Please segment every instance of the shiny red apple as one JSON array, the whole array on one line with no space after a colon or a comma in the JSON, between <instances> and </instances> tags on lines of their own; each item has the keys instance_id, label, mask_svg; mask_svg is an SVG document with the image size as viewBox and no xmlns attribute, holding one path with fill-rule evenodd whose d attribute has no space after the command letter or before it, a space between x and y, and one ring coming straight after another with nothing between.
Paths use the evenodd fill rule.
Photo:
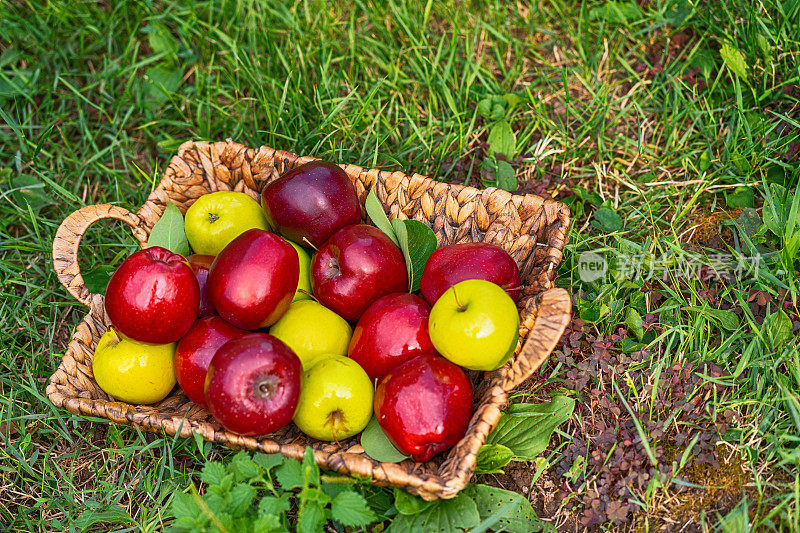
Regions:
<instances>
[{"instance_id":1,"label":"shiny red apple","mask_svg":"<svg viewBox=\"0 0 800 533\"><path fill-rule=\"evenodd\" d=\"M200 291L197 279L185 258L161 247L151 247L134 253L119 266L108 283L105 296L105 307L111 323L117 331L134 340L155 344L165 344L177 341L188 331L197 317L200 299Z\"/></svg>"},{"instance_id":2,"label":"shiny red apple","mask_svg":"<svg viewBox=\"0 0 800 533\"><path fill-rule=\"evenodd\" d=\"M480 279L489 281L502 287L516 303L521 295L521 282L518 266L512 257L502 247L489 243L475 242L442 246L432 253L426 263L420 282L420 290L424 298L433 306L445 291L457 283L471 279Z\"/></svg>"},{"instance_id":3,"label":"shiny red apple","mask_svg":"<svg viewBox=\"0 0 800 533\"><path fill-rule=\"evenodd\" d=\"M219 348L210 363L205 382L205 396L209 411L217 422L230 431L247 436L257 436L270 434L291 422L297 408L301 388L302 366L298 357L288 346L275 337L265 333L249 333L229 341Z\"/></svg>"},{"instance_id":4,"label":"shiny red apple","mask_svg":"<svg viewBox=\"0 0 800 533\"><path fill-rule=\"evenodd\" d=\"M374 398L374 412L381 428L401 453L411 456L416 462L424 462L455 445L466 433L472 414L473 397L471 383L461 368L439 356L426 355L413 358L390 371L378 384Z\"/></svg>"},{"instance_id":5,"label":"shiny red apple","mask_svg":"<svg viewBox=\"0 0 800 533\"><path fill-rule=\"evenodd\" d=\"M299 277L299 261L297 252L291 244L276 234L260 229L250 229L241 234L228 244L215 259L209 271L207 284L209 297L217 313L225 320L237 327L250 330L266 327L277 321L288 308L295 294Z\"/></svg>"},{"instance_id":6,"label":"shiny red apple","mask_svg":"<svg viewBox=\"0 0 800 533\"><path fill-rule=\"evenodd\" d=\"M379 379L400 364L419 355L436 354L428 332L428 320L431 308L421 297L407 293L393 293L380 298L370 305L359 320L353 331L347 355L357 362L366 372L372 380Z\"/></svg>"},{"instance_id":7,"label":"shiny red apple","mask_svg":"<svg viewBox=\"0 0 800 533\"><path fill-rule=\"evenodd\" d=\"M360 223L361 217L361 206L353 183L339 166L325 161L313 161L297 167L283 174L280 178L266 186L262 192L262 205L271 226L288 239L302 246L307 246L306 241L314 247L319 247L338 230L348 225Z\"/></svg>"},{"instance_id":8,"label":"shiny red apple","mask_svg":"<svg viewBox=\"0 0 800 533\"><path fill-rule=\"evenodd\" d=\"M209 364L217 350L225 343L248 332L231 325L216 315L212 315L197 320L186 335L178 342L174 360L174 369L177 382L190 400L197 404L205 407L204 385Z\"/></svg>"},{"instance_id":9,"label":"shiny red apple","mask_svg":"<svg viewBox=\"0 0 800 533\"><path fill-rule=\"evenodd\" d=\"M194 272L197 278L200 290L200 304L198 317L203 317L208 316L214 313L213 305L208 297L207 286L207 278L210 267L215 257L210 255L193 254L188 257L189 264Z\"/></svg>"},{"instance_id":10,"label":"shiny red apple","mask_svg":"<svg viewBox=\"0 0 800 533\"><path fill-rule=\"evenodd\" d=\"M408 286L407 271L403 254L390 238L378 228L362 224L357 224L344 227L333 235L317 252L312 260L311 271L313 293L322 304L348 320L357 320L372 302L387 294L406 291Z\"/></svg>"}]
</instances>

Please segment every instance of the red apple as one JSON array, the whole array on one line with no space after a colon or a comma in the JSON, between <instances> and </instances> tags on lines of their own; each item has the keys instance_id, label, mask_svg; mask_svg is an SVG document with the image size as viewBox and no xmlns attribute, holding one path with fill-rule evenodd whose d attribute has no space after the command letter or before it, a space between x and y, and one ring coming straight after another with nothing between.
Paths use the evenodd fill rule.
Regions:
<instances>
[{"instance_id":1,"label":"red apple","mask_svg":"<svg viewBox=\"0 0 800 533\"><path fill-rule=\"evenodd\" d=\"M344 227L333 235L317 252L312 260L311 271L313 293L322 304L348 320L357 320L372 302L387 294L406 291L408 286L408 280L404 257L400 250L388 236L375 227L361 224Z\"/></svg>"},{"instance_id":2,"label":"red apple","mask_svg":"<svg viewBox=\"0 0 800 533\"><path fill-rule=\"evenodd\" d=\"M215 259L209 271L207 286L210 299L216 311L223 319L240 328L250 330L266 327L277 321L288 308L295 294L299 277L299 261L297 252L291 244L276 234L260 229L250 229L241 234L228 244Z\"/></svg>"},{"instance_id":3,"label":"red apple","mask_svg":"<svg viewBox=\"0 0 800 533\"><path fill-rule=\"evenodd\" d=\"M213 305L210 301L207 291L207 278L210 267L215 257L210 255L193 254L188 257L189 263L197 278L200 289L200 304L198 317L203 317L208 316L214 313Z\"/></svg>"},{"instance_id":4,"label":"red apple","mask_svg":"<svg viewBox=\"0 0 800 533\"><path fill-rule=\"evenodd\" d=\"M439 356L425 355L413 358L390 371L378 384L374 398L374 411L380 426L401 453L409 455L417 462L424 462L457 443L466 433L472 414L472 388L469 380L461 368Z\"/></svg>"},{"instance_id":5,"label":"red apple","mask_svg":"<svg viewBox=\"0 0 800 533\"><path fill-rule=\"evenodd\" d=\"M212 315L197 320L186 335L179 341L174 360L174 369L177 382L190 400L197 404L205 407L204 386L207 370L211 360L218 349L228 341L249 332L231 325L216 315Z\"/></svg>"},{"instance_id":6,"label":"red apple","mask_svg":"<svg viewBox=\"0 0 800 533\"><path fill-rule=\"evenodd\" d=\"M347 355L356 361L366 372L373 381L381 378L398 365L419 355L436 354L428 332L428 320L431 308L421 297L407 293L395 293L378 298L362 315L353 331Z\"/></svg>"},{"instance_id":7,"label":"red apple","mask_svg":"<svg viewBox=\"0 0 800 533\"><path fill-rule=\"evenodd\" d=\"M177 341L188 331L197 317L200 299L200 291L197 279L184 258L161 247L151 247L134 253L119 266L109 281L105 296L105 307L111 323L117 331L134 340L155 344L165 344Z\"/></svg>"},{"instance_id":8,"label":"red apple","mask_svg":"<svg viewBox=\"0 0 800 533\"><path fill-rule=\"evenodd\" d=\"M306 240L315 248L321 245L338 230L350 224L357 224L361 219L361 207L355 187L344 171L337 165L324 161L313 161L297 167L283 174L280 178L266 186L262 192L262 205L271 226L288 239L302 246L307 246Z\"/></svg>"},{"instance_id":9,"label":"red apple","mask_svg":"<svg viewBox=\"0 0 800 533\"><path fill-rule=\"evenodd\" d=\"M489 243L476 242L449 245L438 248L430 256L425 266L420 282L420 292L432 306L445 291L457 283L471 279L487 280L502 287L516 303L519 299L521 292L521 282L518 266L512 257L502 247Z\"/></svg>"},{"instance_id":10,"label":"red apple","mask_svg":"<svg viewBox=\"0 0 800 533\"><path fill-rule=\"evenodd\" d=\"M290 423L297 408L301 388L302 368L300 360L290 348L276 337L263 333L249 333L229 341L219 348L210 363L205 382L205 396L208 408L215 420L228 430L245 436L259 436L271 433Z\"/></svg>"}]
</instances>

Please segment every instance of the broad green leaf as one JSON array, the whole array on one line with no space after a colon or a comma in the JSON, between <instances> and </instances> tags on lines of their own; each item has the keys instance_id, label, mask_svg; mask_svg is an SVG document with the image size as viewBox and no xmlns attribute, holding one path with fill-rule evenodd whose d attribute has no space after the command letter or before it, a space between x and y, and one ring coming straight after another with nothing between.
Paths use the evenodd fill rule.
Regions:
<instances>
[{"instance_id":1,"label":"broad green leaf","mask_svg":"<svg viewBox=\"0 0 800 533\"><path fill-rule=\"evenodd\" d=\"M506 531L512 533L531 533L543 531L556 531L552 525L540 521L528 500L518 493L482 484L478 484L468 489L473 496L480 517L483 521L480 527L475 531L485 531L489 529L496 531Z\"/></svg>"},{"instance_id":2,"label":"broad green leaf","mask_svg":"<svg viewBox=\"0 0 800 533\"><path fill-rule=\"evenodd\" d=\"M220 485L227 472L225 468L221 463L215 462L208 462L202 469L200 477L203 482L209 485Z\"/></svg>"},{"instance_id":3,"label":"broad green leaf","mask_svg":"<svg viewBox=\"0 0 800 533\"><path fill-rule=\"evenodd\" d=\"M172 61L177 53L179 46L178 41L172 36L167 27L158 23L151 25L148 37L148 43L154 54L165 54L167 60Z\"/></svg>"},{"instance_id":4,"label":"broad green leaf","mask_svg":"<svg viewBox=\"0 0 800 533\"><path fill-rule=\"evenodd\" d=\"M387 529L387 533L417 533L421 532L454 533L462 533L480 524L480 517L475 502L466 494L462 492L452 499L441 499L436 501L424 511L413 515L398 514Z\"/></svg>"},{"instance_id":5,"label":"broad green leaf","mask_svg":"<svg viewBox=\"0 0 800 533\"><path fill-rule=\"evenodd\" d=\"M424 511L433 505L435 501L427 501L417 496L415 496L402 489L396 488L394 490L394 504L399 513L407 515L413 515Z\"/></svg>"},{"instance_id":6,"label":"broad green leaf","mask_svg":"<svg viewBox=\"0 0 800 533\"><path fill-rule=\"evenodd\" d=\"M307 502L305 506L300 508L298 515L298 526L297 531L300 533L318 533L323 530L323 526L326 520L324 506L317 501L312 500ZM309 489L312 490L319 490L317 489Z\"/></svg>"},{"instance_id":7,"label":"broad green leaf","mask_svg":"<svg viewBox=\"0 0 800 533\"><path fill-rule=\"evenodd\" d=\"M782 350L794 336L792 333L792 321L782 309L780 309L770 314L764 321L764 326L767 336L776 350Z\"/></svg>"},{"instance_id":8,"label":"broad green leaf","mask_svg":"<svg viewBox=\"0 0 800 533\"><path fill-rule=\"evenodd\" d=\"M516 150L516 140L515 135L509 123L505 120L499 120L491 126L487 141L489 148L489 154L492 155L499 153L503 154L507 159L513 158Z\"/></svg>"},{"instance_id":9,"label":"broad green leaf","mask_svg":"<svg viewBox=\"0 0 800 533\"><path fill-rule=\"evenodd\" d=\"M280 465L285 461L285 457L279 453L270 454L258 453L254 453L253 459L257 464L266 470L269 471Z\"/></svg>"},{"instance_id":10,"label":"broad green leaf","mask_svg":"<svg viewBox=\"0 0 800 533\"><path fill-rule=\"evenodd\" d=\"M319 486L320 482L320 477L319 468L316 461L313 449L309 446L306 446L304 456L302 461L302 465L304 473L304 480L307 479L310 486Z\"/></svg>"},{"instance_id":11,"label":"broad green leaf","mask_svg":"<svg viewBox=\"0 0 800 533\"><path fill-rule=\"evenodd\" d=\"M516 93L507 93L503 95L503 97L510 111L525 100Z\"/></svg>"},{"instance_id":12,"label":"broad green leaf","mask_svg":"<svg viewBox=\"0 0 800 533\"><path fill-rule=\"evenodd\" d=\"M477 456L475 474L502 473L502 468L510 462L514 457L514 453L507 447L501 444L484 444L480 449Z\"/></svg>"},{"instance_id":13,"label":"broad green leaf","mask_svg":"<svg viewBox=\"0 0 800 533\"><path fill-rule=\"evenodd\" d=\"M92 526L99 523L116 524L131 524L133 521L130 515L123 509L116 507L100 510L90 509L84 510L78 517L73 524L76 530L83 531L93 529Z\"/></svg>"},{"instance_id":14,"label":"broad green leaf","mask_svg":"<svg viewBox=\"0 0 800 533\"><path fill-rule=\"evenodd\" d=\"M620 231L623 227L623 220L618 213L611 208L606 206L601 206L595 213L592 221L592 225L603 232L610 233Z\"/></svg>"},{"instance_id":15,"label":"broad green leaf","mask_svg":"<svg viewBox=\"0 0 800 533\"><path fill-rule=\"evenodd\" d=\"M748 66L744 54L739 50L726 43L721 46L720 54L725 64L736 76L745 81L747 81L748 73Z\"/></svg>"},{"instance_id":16,"label":"broad green leaf","mask_svg":"<svg viewBox=\"0 0 800 533\"><path fill-rule=\"evenodd\" d=\"M486 442L490 444L501 444L512 450L516 458L530 460L534 458L546 449L551 435L557 427L568 419L573 412L575 403L573 399L565 396L556 396L550 402L539 404L512 404L507 412L502 414L497 426L488 436Z\"/></svg>"},{"instance_id":17,"label":"broad green leaf","mask_svg":"<svg viewBox=\"0 0 800 533\"><path fill-rule=\"evenodd\" d=\"M256 495L256 488L248 483L238 483L230 492L230 501L228 511L233 517L243 516L251 506Z\"/></svg>"},{"instance_id":18,"label":"broad green leaf","mask_svg":"<svg viewBox=\"0 0 800 533\"><path fill-rule=\"evenodd\" d=\"M369 507L367 501L359 494L351 490L341 493L333 499L331 507L331 517L346 526L355 527L364 527L376 520L376 515Z\"/></svg>"},{"instance_id":19,"label":"broad green leaf","mask_svg":"<svg viewBox=\"0 0 800 533\"><path fill-rule=\"evenodd\" d=\"M260 513L267 514L271 514L277 516L281 516L291 508L291 492L285 492L280 494L280 496L265 496L260 500L258 508Z\"/></svg>"},{"instance_id":20,"label":"broad green leaf","mask_svg":"<svg viewBox=\"0 0 800 533\"><path fill-rule=\"evenodd\" d=\"M251 459L250 454L244 451L239 451L232 459L229 466L230 471L234 474L235 480L238 482L247 480L259 476L262 472L258 464Z\"/></svg>"},{"instance_id":21,"label":"broad green leaf","mask_svg":"<svg viewBox=\"0 0 800 533\"><path fill-rule=\"evenodd\" d=\"M626 313L625 323L629 330L631 330L639 341L641 341L644 335L643 324L642 317L636 309L629 307Z\"/></svg>"},{"instance_id":22,"label":"broad green leaf","mask_svg":"<svg viewBox=\"0 0 800 533\"><path fill-rule=\"evenodd\" d=\"M147 242L147 247L159 246L167 249L174 253L187 257L191 254L191 249L185 233L183 216L176 206L170 201L166 207L164 212L161 217L153 227Z\"/></svg>"},{"instance_id":23,"label":"broad green leaf","mask_svg":"<svg viewBox=\"0 0 800 533\"><path fill-rule=\"evenodd\" d=\"M96 294L105 294L108 283L116 268L110 265L101 265L89 270L82 274L84 284L91 293Z\"/></svg>"},{"instance_id":24,"label":"broad green leaf","mask_svg":"<svg viewBox=\"0 0 800 533\"><path fill-rule=\"evenodd\" d=\"M302 487L304 483L303 468L300 462L291 458L286 458L284 463L276 470L276 478L282 489L286 491L296 488Z\"/></svg>"},{"instance_id":25,"label":"broad green leaf","mask_svg":"<svg viewBox=\"0 0 800 533\"><path fill-rule=\"evenodd\" d=\"M518 183L515 170L507 161L497 161L497 164L495 174L497 185L501 188L509 192L514 192L518 187Z\"/></svg>"},{"instance_id":26,"label":"broad green leaf","mask_svg":"<svg viewBox=\"0 0 800 533\"><path fill-rule=\"evenodd\" d=\"M739 327L739 320L735 313L731 311L711 308L706 308L705 312L709 315L723 328L727 330L732 331Z\"/></svg>"},{"instance_id":27,"label":"broad green leaf","mask_svg":"<svg viewBox=\"0 0 800 533\"><path fill-rule=\"evenodd\" d=\"M279 517L271 514L262 514L255 519L252 525L252 529L253 533L282 533L288 531L283 526Z\"/></svg>"},{"instance_id":28,"label":"broad green leaf","mask_svg":"<svg viewBox=\"0 0 800 533\"><path fill-rule=\"evenodd\" d=\"M27 209L26 204L36 213L45 207L54 203L53 198L48 194L49 190L45 183L34 176L29 174L19 174L9 180L7 184L2 183L2 191L9 191L10 200L17 206L23 209Z\"/></svg>"},{"instance_id":29,"label":"broad green leaf","mask_svg":"<svg viewBox=\"0 0 800 533\"><path fill-rule=\"evenodd\" d=\"M176 492L173 498L171 508L173 516L179 519L182 518L195 518L200 514L200 510L193 496L182 492Z\"/></svg>"},{"instance_id":30,"label":"broad green leaf","mask_svg":"<svg viewBox=\"0 0 800 533\"><path fill-rule=\"evenodd\" d=\"M365 208L368 216L374 225L391 238L393 242L399 246L398 240L393 229L392 224L389 220L385 212L383 207L373 189L368 194L365 203Z\"/></svg>"},{"instance_id":31,"label":"broad green leaf","mask_svg":"<svg viewBox=\"0 0 800 533\"><path fill-rule=\"evenodd\" d=\"M633 21L638 20L642 17L642 13L637 4L632 1L625 2L619 1L606 1L601 6L595 7L589 10L589 19L594 20L601 19L614 24L623 24Z\"/></svg>"},{"instance_id":32,"label":"broad green leaf","mask_svg":"<svg viewBox=\"0 0 800 533\"><path fill-rule=\"evenodd\" d=\"M477 110L478 113L487 119L492 120L498 120L504 117L506 101L502 96L487 96L478 103Z\"/></svg>"},{"instance_id":33,"label":"broad green leaf","mask_svg":"<svg viewBox=\"0 0 800 533\"><path fill-rule=\"evenodd\" d=\"M729 208L754 208L755 197L753 189L749 187L740 186L735 188L734 191L725 195L726 203Z\"/></svg>"},{"instance_id":34,"label":"broad green leaf","mask_svg":"<svg viewBox=\"0 0 800 533\"><path fill-rule=\"evenodd\" d=\"M181 68L173 68L162 65L157 65L150 68L145 72L144 85L149 107L155 110L168 100L169 96L177 90L183 76L183 72Z\"/></svg>"},{"instance_id":35,"label":"broad green leaf","mask_svg":"<svg viewBox=\"0 0 800 533\"><path fill-rule=\"evenodd\" d=\"M404 455L396 448L383 431L375 417L373 417L361 434L360 442L366 454L373 459L380 462L397 463L409 457Z\"/></svg>"},{"instance_id":36,"label":"broad green leaf","mask_svg":"<svg viewBox=\"0 0 800 533\"><path fill-rule=\"evenodd\" d=\"M409 291L413 292L419 289L419 285L423 271L429 257L437 247L437 239L432 229L422 222L415 220L404 220L407 237L407 250L402 250L406 258L409 275Z\"/></svg>"}]
</instances>

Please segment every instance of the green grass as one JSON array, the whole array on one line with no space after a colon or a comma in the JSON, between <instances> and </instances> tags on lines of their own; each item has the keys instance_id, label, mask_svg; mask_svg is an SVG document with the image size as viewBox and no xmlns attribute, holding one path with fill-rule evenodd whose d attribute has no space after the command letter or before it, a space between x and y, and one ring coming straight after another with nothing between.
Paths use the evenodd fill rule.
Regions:
<instances>
[{"instance_id":1,"label":"green grass","mask_svg":"<svg viewBox=\"0 0 800 533\"><path fill-rule=\"evenodd\" d=\"M72 330L85 312L55 280L50 253L54 232L66 215L83 205L110 202L134 209L143 203L181 141L233 139L249 146L265 145L351 164L425 174L480 186L489 124L475 109L484 97L515 92L522 102L507 116L517 137L514 165L522 190L566 196L576 218L558 281L576 295L576 315L586 319L585 334L607 337L626 325L629 307L658 316L649 345L653 357L631 366L657 382L661 371L677 363L710 361L723 368L724 393L710 395L707 414L715 420L729 408L738 420L720 437L719 456L735 460L739 473L727 494L734 503L684 512L669 503L677 484L649 483L627 521L648 530L672 519L712 529L747 512L751 526L779 529L799 528L800 358L796 347L798 210L794 207L800 152L800 6L792 0L741 2L717 0L696 9L688 0L621 2L543 0L531 4L496 2L363 3L334 7L324 2L197 2L188 7L177 3L95 2L3 3L0 12L0 416L3 443L0 464L0 522L19 532L84 528L156 531L168 525L166 508L173 492L186 487L206 458L230 457L225 448L138 432L56 410L43 395L47 378L57 367ZM577 273L579 251L604 249L609 257L631 251L674 260L690 248L711 263L705 247L727 248L770 253L761 276L718 285L712 304L700 281L669 267L667 284L655 281L642 290L642 279L581 283ZM573 392L583 409L543 454L545 471L526 490L544 518L567 528L582 517L581 499L592 486L591 473L563 505L549 505L537 484L564 482L557 472L566 444L587 436L585 423L598 408L579 390ZM119 263L135 244L121 223L93 226L81 248L82 268ZM653 391L624 373L595 385L628 405L654 447L647 423L670 415L654 409ZM759 232L717 222L740 204L755 208ZM782 342L768 319L786 301L792 342ZM719 479L677 472L698 498ZM557 387L570 365L550 362L539 381ZM755 289L771 296L773 303L748 302ZM709 310L717 306L729 310L733 318Z\"/></svg>"}]
</instances>

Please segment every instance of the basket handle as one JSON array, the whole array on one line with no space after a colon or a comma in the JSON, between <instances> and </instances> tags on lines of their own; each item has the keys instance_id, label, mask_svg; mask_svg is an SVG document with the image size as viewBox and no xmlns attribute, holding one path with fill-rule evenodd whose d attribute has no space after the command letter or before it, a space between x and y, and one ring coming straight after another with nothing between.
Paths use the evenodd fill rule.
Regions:
<instances>
[{"instance_id":1,"label":"basket handle","mask_svg":"<svg viewBox=\"0 0 800 533\"><path fill-rule=\"evenodd\" d=\"M84 283L80 270L78 258L78 248L83 235L94 222L103 219L115 219L125 222L131 226L133 234L143 249L146 245L148 232L144 221L137 215L121 207L108 204L99 204L84 207L72 213L62 222L57 231L53 243L53 265L59 281L77 300L90 308L97 295L90 292Z\"/></svg>"},{"instance_id":2,"label":"basket handle","mask_svg":"<svg viewBox=\"0 0 800 533\"><path fill-rule=\"evenodd\" d=\"M536 297L531 304L538 308L534 323L518 356L514 359L502 386L505 391L509 392L517 387L531 376L544 362L555 347L571 319L571 301L569 293L564 288L555 288L544 291Z\"/></svg>"}]
</instances>

